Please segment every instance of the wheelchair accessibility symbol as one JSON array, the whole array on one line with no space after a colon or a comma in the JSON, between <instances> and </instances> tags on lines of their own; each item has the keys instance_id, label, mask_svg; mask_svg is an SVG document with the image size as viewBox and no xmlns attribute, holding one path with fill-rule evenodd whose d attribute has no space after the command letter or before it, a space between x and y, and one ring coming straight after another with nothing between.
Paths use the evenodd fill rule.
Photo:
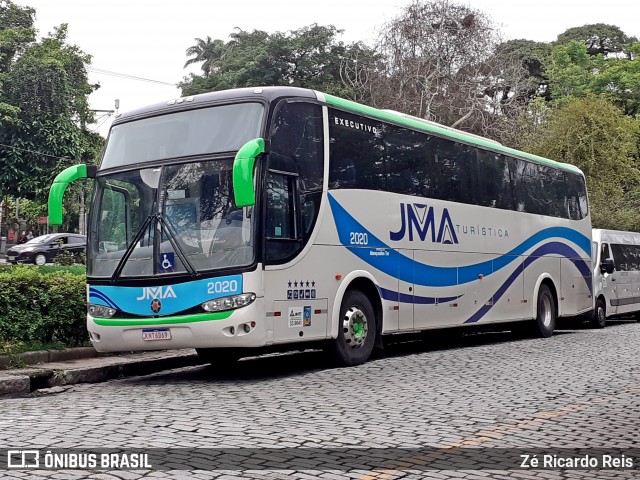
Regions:
<instances>
[{"instance_id":1,"label":"wheelchair accessibility symbol","mask_svg":"<svg viewBox=\"0 0 640 480\"><path fill-rule=\"evenodd\" d=\"M164 271L172 271L174 268L174 252L169 252L167 253L161 253L159 261L159 270Z\"/></svg>"}]
</instances>

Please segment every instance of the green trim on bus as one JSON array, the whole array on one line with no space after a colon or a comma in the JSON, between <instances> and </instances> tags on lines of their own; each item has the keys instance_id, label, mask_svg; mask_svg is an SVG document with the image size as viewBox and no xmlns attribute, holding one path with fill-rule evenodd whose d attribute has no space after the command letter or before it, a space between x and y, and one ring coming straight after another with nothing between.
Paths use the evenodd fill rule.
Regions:
<instances>
[{"instance_id":1,"label":"green trim on bus","mask_svg":"<svg viewBox=\"0 0 640 480\"><path fill-rule=\"evenodd\" d=\"M63 216L63 199L64 193L69 183L81 178L87 178L87 164L79 164L67 168L58 174L54 180L49 193L48 205L49 215L49 225L61 225Z\"/></svg>"},{"instance_id":2,"label":"green trim on bus","mask_svg":"<svg viewBox=\"0 0 640 480\"><path fill-rule=\"evenodd\" d=\"M246 207L255 205L255 191L253 177L254 162L257 156L265 151L265 143L263 138L257 138L247 142L240 148L235 157L233 165L233 185L235 201L238 207Z\"/></svg>"},{"instance_id":3,"label":"green trim on bus","mask_svg":"<svg viewBox=\"0 0 640 480\"><path fill-rule=\"evenodd\" d=\"M229 318L234 310L220 312L208 313L189 315L185 315L157 318L146 318L116 319L94 318L93 320L97 325L106 326L125 326L123 327L138 326L165 325L194 323L198 322L222 320Z\"/></svg>"},{"instance_id":4,"label":"green trim on bus","mask_svg":"<svg viewBox=\"0 0 640 480\"><path fill-rule=\"evenodd\" d=\"M573 165L558 162L531 154L506 147L494 141L467 135L461 131L456 131L447 128L425 123L417 119L408 118L400 114L381 110L337 97L329 94L323 94L327 104L379 119L415 129L433 133L457 140L514 156L530 160L556 168L567 170L582 175L581 170Z\"/></svg>"}]
</instances>

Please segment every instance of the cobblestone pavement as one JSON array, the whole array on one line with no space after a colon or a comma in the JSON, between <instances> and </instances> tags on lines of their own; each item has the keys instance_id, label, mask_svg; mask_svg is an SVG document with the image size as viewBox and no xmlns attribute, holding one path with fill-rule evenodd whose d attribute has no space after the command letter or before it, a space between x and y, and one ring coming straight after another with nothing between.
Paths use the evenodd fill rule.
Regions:
<instances>
[{"instance_id":1,"label":"cobblestone pavement","mask_svg":"<svg viewBox=\"0 0 640 480\"><path fill-rule=\"evenodd\" d=\"M321 352L308 352L244 360L232 371L222 372L210 367L191 367L153 375L95 384L77 385L59 394L0 400L0 446L10 448L119 448L176 448L172 452L191 466L189 470L35 471L0 470L0 478L102 479L181 478L329 479L514 478L639 478L640 450L634 460L635 470L598 470L518 469L520 452L561 454L570 448L639 449L638 430L640 423L640 323L618 322L602 330L579 328L560 331L550 339L518 339L507 333L489 333L397 343L366 364L355 368L329 369ZM278 458L272 448L283 448L281 458L310 449L308 468L298 462L295 468L273 468ZM206 469L206 456L220 453L223 448L240 448L240 457L226 456L226 465L216 470ZM490 466L509 459L514 468L473 470L479 458ZM476 455L468 464L458 458L447 464L446 452ZM348 455L355 449L368 449L360 458ZM253 465L253 470L235 469L234 464ZM376 468L357 468L368 462L376 463Z\"/></svg>"}]
</instances>

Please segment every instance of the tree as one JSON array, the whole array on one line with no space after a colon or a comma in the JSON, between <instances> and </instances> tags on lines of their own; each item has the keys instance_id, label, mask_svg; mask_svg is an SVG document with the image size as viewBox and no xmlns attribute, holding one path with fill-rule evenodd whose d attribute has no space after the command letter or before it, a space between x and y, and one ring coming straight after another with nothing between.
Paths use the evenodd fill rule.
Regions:
<instances>
[{"instance_id":1,"label":"tree","mask_svg":"<svg viewBox=\"0 0 640 480\"><path fill-rule=\"evenodd\" d=\"M607 97L614 103L622 108L625 114L632 116L640 114L640 42L627 45L628 56L625 58L615 58L607 59L605 67L596 73L591 82L591 88L593 92Z\"/></svg>"},{"instance_id":2,"label":"tree","mask_svg":"<svg viewBox=\"0 0 640 480\"><path fill-rule=\"evenodd\" d=\"M507 41L500 44L496 47L495 55L507 57L511 56L518 59L526 73L526 77L529 81L530 89L521 91L522 95L532 99L539 96L549 100L550 93L548 87L549 80L546 74L546 69L551 57L552 48L549 43L520 39Z\"/></svg>"},{"instance_id":3,"label":"tree","mask_svg":"<svg viewBox=\"0 0 640 480\"><path fill-rule=\"evenodd\" d=\"M590 200L593 226L597 228L611 228L636 230L640 229L640 177L638 151L638 122L622 113L615 105L603 98L590 95L583 98L570 98L548 111L541 126L534 137L529 138L529 151L542 156L577 166L585 173Z\"/></svg>"},{"instance_id":4,"label":"tree","mask_svg":"<svg viewBox=\"0 0 640 480\"><path fill-rule=\"evenodd\" d=\"M20 204L31 206L23 213L32 215L21 219L33 221L34 211L41 213L53 178L67 166L77 163L93 163L97 161L103 140L98 134L88 131L84 126L92 122L92 114L89 109L88 95L93 91L87 80L87 68L91 58L76 46L67 44L67 26L63 24L37 43L33 22L35 11L27 7L21 7L7 0L0 0L0 166L0 198L10 195L20 200ZM71 211L64 228L71 230L77 225L78 200L71 194L64 202ZM86 186L73 186L69 193L86 190Z\"/></svg>"},{"instance_id":5,"label":"tree","mask_svg":"<svg viewBox=\"0 0 640 480\"><path fill-rule=\"evenodd\" d=\"M18 6L10 1L4 0L0 0L0 74L7 72L16 55L20 54L24 47L35 39L35 31L33 26L35 10L31 8Z\"/></svg>"},{"instance_id":6,"label":"tree","mask_svg":"<svg viewBox=\"0 0 640 480\"><path fill-rule=\"evenodd\" d=\"M66 44L66 25L62 25L42 41L25 46L23 52L10 66L4 77L2 100L11 108L12 116L2 121L0 135L0 159L4 167L0 172L0 195L11 195L33 199L45 199L51 182L57 173L69 165L86 161L95 161L100 139L82 127L93 119L88 106L88 96L92 89L87 80L86 66L91 58L76 47Z\"/></svg>"},{"instance_id":7,"label":"tree","mask_svg":"<svg viewBox=\"0 0 640 480\"><path fill-rule=\"evenodd\" d=\"M554 46L547 71L552 99L559 100L569 97L581 97L591 94L606 96L609 100L621 108L628 115L637 115L640 111L640 47L640 43L631 44L627 46L628 55L624 57L606 57L602 55L589 55L586 44L576 41L572 41L566 44Z\"/></svg>"},{"instance_id":8,"label":"tree","mask_svg":"<svg viewBox=\"0 0 640 480\"><path fill-rule=\"evenodd\" d=\"M366 48L361 44L345 45L336 39L341 32L333 26L322 26L314 24L288 32L277 32L270 34L262 30L246 31L239 29L230 34L228 43L221 40L211 40L210 37L187 50L187 55L196 55L187 64L203 61L203 75L192 74L180 84L183 95L187 95L238 87L273 85L307 87L349 97L352 93L350 88L341 81L341 65L349 58L352 50L362 51ZM208 46L215 47L215 54L206 54ZM204 67L208 59L211 66Z\"/></svg>"},{"instance_id":9,"label":"tree","mask_svg":"<svg viewBox=\"0 0 640 480\"><path fill-rule=\"evenodd\" d=\"M575 41L584 44L589 55L606 55L625 52L625 45L634 42L638 42L637 38L628 36L617 26L599 23L570 28L558 36L555 44L562 45Z\"/></svg>"},{"instance_id":10,"label":"tree","mask_svg":"<svg viewBox=\"0 0 640 480\"><path fill-rule=\"evenodd\" d=\"M518 117L524 92L530 90L522 63L515 55L507 54L495 55L496 48L500 43L496 28L485 14L468 6L454 3L449 0L416 0L405 8L400 15L383 26L376 49L381 59L378 64L382 66L369 77L374 106L392 109L447 125L490 136L498 135L504 128L496 128L500 121Z\"/></svg>"},{"instance_id":11,"label":"tree","mask_svg":"<svg viewBox=\"0 0 640 480\"><path fill-rule=\"evenodd\" d=\"M600 56L593 57L588 54L587 47L581 42L575 40L553 48L547 72L550 83L551 97L555 100L571 96L581 97L591 93L591 83L598 70L606 67L604 57Z\"/></svg>"},{"instance_id":12,"label":"tree","mask_svg":"<svg viewBox=\"0 0 640 480\"><path fill-rule=\"evenodd\" d=\"M184 65L185 68L191 64L202 63L201 69L205 75L209 75L217 70L217 63L221 60L225 50L225 45L224 41L217 39L212 41L211 37L207 36L205 40L196 37L196 45L187 48L186 53L189 56L194 56L194 58L188 59Z\"/></svg>"}]
</instances>

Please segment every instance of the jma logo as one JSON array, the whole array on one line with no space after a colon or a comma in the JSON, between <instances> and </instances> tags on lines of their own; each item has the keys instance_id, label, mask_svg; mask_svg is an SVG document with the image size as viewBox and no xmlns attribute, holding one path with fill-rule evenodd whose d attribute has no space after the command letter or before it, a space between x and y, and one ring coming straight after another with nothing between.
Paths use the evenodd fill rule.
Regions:
<instances>
[{"instance_id":1,"label":"jma logo","mask_svg":"<svg viewBox=\"0 0 640 480\"><path fill-rule=\"evenodd\" d=\"M164 287L161 286L157 287L144 287L141 297L137 297L137 300L158 299L173 298L177 298L171 286Z\"/></svg>"},{"instance_id":2,"label":"jma logo","mask_svg":"<svg viewBox=\"0 0 640 480\"><path fill-rule=\"evenodd\" d=\"M414 230L417 234L421 241L425 241L430 231L430 241L434 243L451 244L459 244L455 231L448 209L444 208L441 216L437 219L433 208L423 204L408 204L400 203L401 226L397 232L390 231L390 240L395 241L402 240L408 233L409 241L414 241ZM440 220L438 221L437 236L436 235L436 220Z\"/></svg>"}]
</instances>

